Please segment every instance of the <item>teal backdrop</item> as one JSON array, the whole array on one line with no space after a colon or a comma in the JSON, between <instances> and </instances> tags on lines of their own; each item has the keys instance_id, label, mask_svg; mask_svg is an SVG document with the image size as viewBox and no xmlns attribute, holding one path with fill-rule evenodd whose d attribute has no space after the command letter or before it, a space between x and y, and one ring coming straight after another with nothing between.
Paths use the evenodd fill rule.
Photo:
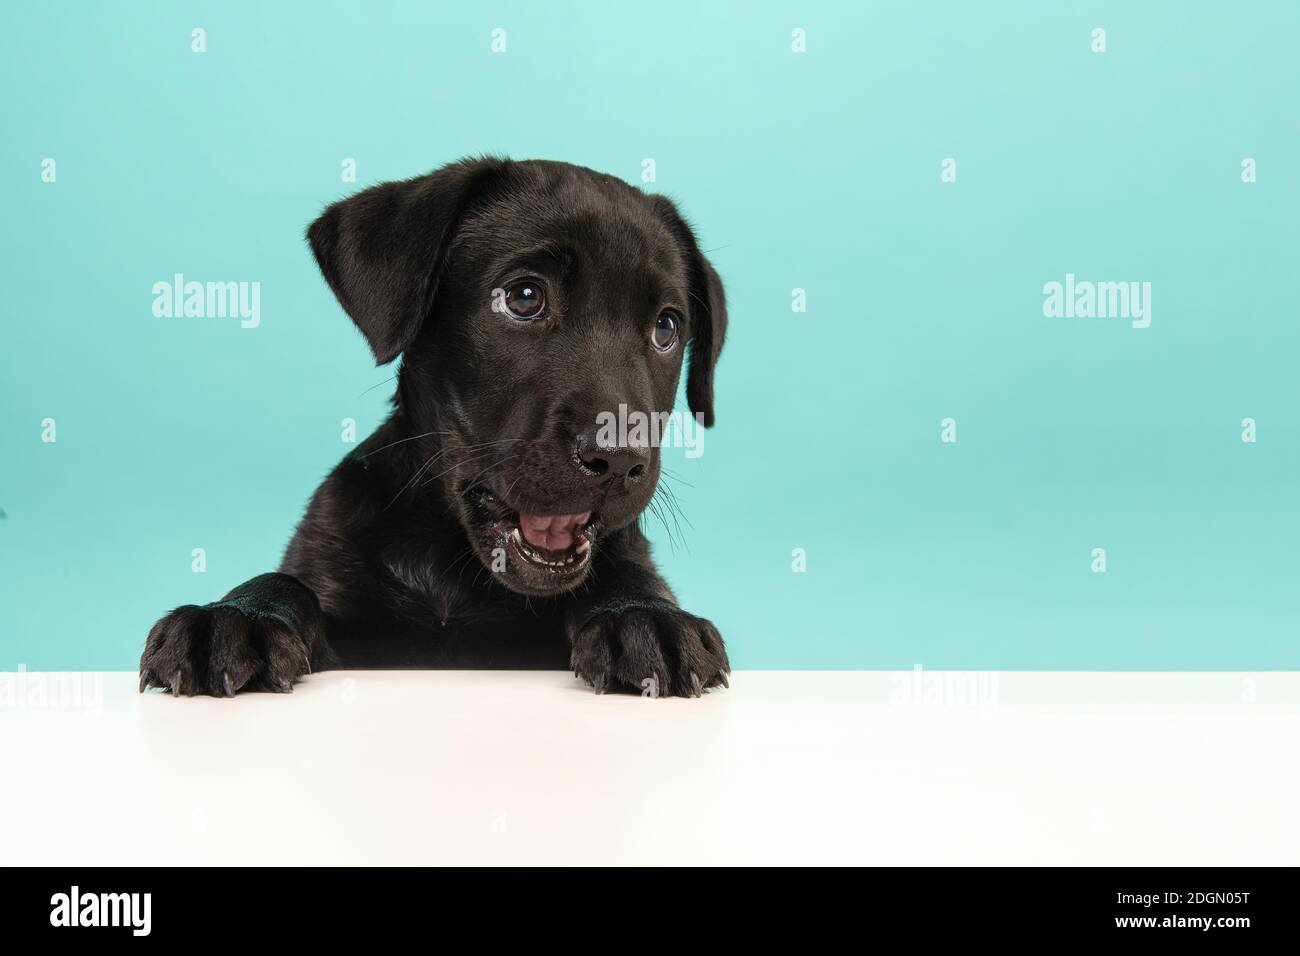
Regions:
<instances>
[{"instance_id":1,"label":"teal backdrop","mask_svg":"<svg viewBox=\"0 0 1300 956\"><path fill-rule=\"evenodd\" d=\"M679 200L728 287L732 327L719 370L718 419L698 460L668 452L688 527L679 543L651 521L662 566L685 604L720 624L737 668L1292 669L1300 665L1300 541L1297 260L1300 244L1300 5L1190 3L466 3L9 3L0 17L0 244L0 668L133 670L149 624L175 604L210 601L249 576L274 568L312 489L346 452L341 421L355 418L361 438L384 417L393 369L377 369L311 261L302 231L326 203L379 181L412 176L471 153L559 159L594 167ZM260 321L155 316L153 285L186 279L260 283ZM1045 284L1077 280L1150 282L1149 322L1044 315Z\"/></svg>"}]
</instances>

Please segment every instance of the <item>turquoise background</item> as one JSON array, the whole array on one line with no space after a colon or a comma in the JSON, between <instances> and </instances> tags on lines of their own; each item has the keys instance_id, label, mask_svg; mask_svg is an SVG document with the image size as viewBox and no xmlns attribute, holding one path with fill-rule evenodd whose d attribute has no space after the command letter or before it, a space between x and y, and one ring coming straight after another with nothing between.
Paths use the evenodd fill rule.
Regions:
<instances>
[{"instance_id":1,"label":"turquoise background","mask_svg":"<svg viewBox=\"0 0 1300 956\"><path fill-rule=\"evenodd\" d=\"M469 153L575 161L639 183L642 158L656 159L659 190L679 199L728 286L732 323L719 374L718 420L698 461L668 454L691 530L675 550L654 521L662 565L686 605L720 624L738 668L1293 669L1300 665L1300 543L1297 263L1300 235L1300 8L1293 4L651 3L9 4L0 16L0 244L0 669L133 669L149 624L174 604L207 601L275 564L312 489L345 452L339 421L354 416L362 437L383 418L390 385L317 273L301 232L326 203L375 182L417 174ZM230 319L155 319L151 286L179 272L193 279L261 282L262 326L247 331ZM1153 323L1043 317L1043 285L1065 277L1152 282ZM958 420L958 443L940 443L942 418ZM207 29L207 53L190 52L192 27ZM1108 573L1091 573L1092 548L1107 549ZM958 160L958 182L939 182L944 157ZM1241 419L1258 420L1258 443L1241 442ZM1242 158L1258 160L1258 183L1241 182ZM808 52L791 53L792 28L807 29ZM791 573L792 548L807 549L807 573ZM1092 28L1106 28L1108 53L1091 52ZM194 547L207 549L207 574L190 572ZM57 444L41 443L43 418L57 419ZM340 181L343 158L356 158L357 184ZM495 27L507 29L507 53L489 51ZM57 183L41 182L43 158L57 159ZM793 288L807 289L807 313L791 312Z\"/></svg>"}]
</instances>

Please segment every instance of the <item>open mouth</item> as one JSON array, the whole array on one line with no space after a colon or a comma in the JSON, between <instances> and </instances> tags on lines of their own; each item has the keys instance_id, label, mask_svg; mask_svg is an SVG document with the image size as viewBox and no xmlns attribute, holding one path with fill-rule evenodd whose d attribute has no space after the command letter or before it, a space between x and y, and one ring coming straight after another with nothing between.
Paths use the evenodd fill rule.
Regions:
<instances>
[{"instance_id":1,"label":"open mouth","mask_svg":"<svg viewBox=\"0 0 1300 956\"><path fill-rule=\"evenodd\" d=\"M510 520L498 522L496 526L499 533L504 533L511 548L517 557L528 565L554 573L570 572L582 568L590 558L596 527L591 512L568 515L537 515L519 512Z\"/></svg>"},{"instance_id":2,"label":"open mouth","mask_svg":"<svg viewBox=\"0 0 1300 956\"><path fill-rule=\"evenodd\" d=\"M470 489L466 496L471 509L469 523L478 530L482 559L507 587L525 594L553 594L576 586L590 570L598 533L604 528L601 513L594 511L564 514L540 514L522 509L530 506L521 502L519 511L484 487ZM502 566L496 562L501 555L508 559Z\"/></svg>"}]
</instances>

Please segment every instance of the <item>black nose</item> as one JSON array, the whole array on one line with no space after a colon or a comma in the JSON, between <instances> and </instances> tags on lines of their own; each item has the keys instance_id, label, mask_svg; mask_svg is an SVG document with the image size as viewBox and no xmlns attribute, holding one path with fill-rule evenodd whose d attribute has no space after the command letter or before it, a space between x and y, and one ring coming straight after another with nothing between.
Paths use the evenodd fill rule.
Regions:
<instances>
[{"instance_id":1,"label":"black nose","mask_svg":"<svg viewBox=\"0 0 1300 956\"><path fill-rule=\"evenodd\" d=\"M577 440L575 446L575 461L582 473L594 482L602 482L611 478L617 481L631 482L640 478L646 473L650 459L650 447L626 445L614 447L600 445L593 434L583 434Z\"/></svg>"}]
</instances>

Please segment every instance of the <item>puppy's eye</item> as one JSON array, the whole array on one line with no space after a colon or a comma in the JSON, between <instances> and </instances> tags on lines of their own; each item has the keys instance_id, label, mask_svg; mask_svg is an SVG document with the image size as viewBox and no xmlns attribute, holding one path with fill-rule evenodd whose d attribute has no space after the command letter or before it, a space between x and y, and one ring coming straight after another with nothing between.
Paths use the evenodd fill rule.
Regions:
<instances>
[{"instance_id":1,"label":"puppy's eye","mask_svg":"<svg viewBox=\"0 0 1300 956\"><path fill-rule=\"evenodd\" d=\"M537 280L528 279L516 282L505 288L503 300L506 312L517 320L530 321L541 317L545 308L545 291L543 285Z\"/></svg>"},{"instance_id":2,"label":"puppy's eye","mask_svg":"<svg viewBox=\"0 0 1300 956\"><path fill-rule=\"evenodd\" d=\"M669 351L677 341L678 335L679 322L675 314L671 312L662 312L658 318L651 336L652 345L657 351L665 352Z\"/></svg>"}]
</instances>

